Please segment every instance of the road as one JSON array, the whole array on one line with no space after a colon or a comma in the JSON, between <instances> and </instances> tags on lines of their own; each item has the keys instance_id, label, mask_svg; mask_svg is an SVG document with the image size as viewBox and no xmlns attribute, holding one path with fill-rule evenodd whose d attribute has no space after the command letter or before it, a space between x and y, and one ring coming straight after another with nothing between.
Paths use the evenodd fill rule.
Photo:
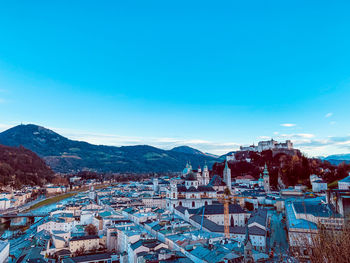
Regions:
<instances>
[{"instance_id":1,"label":"road","mask_svg":"<svg viewBox=\"0 0 350 263\"><path fill-rule=\"evenodd\" d=\"M284 255L288 254L288 243L285 229L284 228L285 224L282 219L282 215L280 212L279 214L275 211L269 211L271 218L271 222L270 243L270 247L274 249L274 254L277 255Z\"/></svg>"}]
</instances>

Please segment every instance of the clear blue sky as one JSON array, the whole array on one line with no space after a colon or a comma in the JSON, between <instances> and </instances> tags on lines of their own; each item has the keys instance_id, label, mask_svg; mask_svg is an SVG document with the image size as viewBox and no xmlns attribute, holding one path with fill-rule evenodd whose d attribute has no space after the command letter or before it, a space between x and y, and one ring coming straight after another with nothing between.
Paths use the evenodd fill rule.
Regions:
<instances>
[{"instance_id":1,"label":"clear blue sky","mask_svg":"<svg viewBox=\"0 0 350 263\"><path fill-rule=\"evenodd\" d=\"M159 1L11 1L2 4L0 11L0 123L2 130L20 123L33 123L51 128L71 138L85 140L95 143L125 145L145 143L164 148L185 144L213 153L223 153L265 138L290 139L309 155L321 155L350 152L350 1L307 1Z\"/></svg>"}]
</instances>

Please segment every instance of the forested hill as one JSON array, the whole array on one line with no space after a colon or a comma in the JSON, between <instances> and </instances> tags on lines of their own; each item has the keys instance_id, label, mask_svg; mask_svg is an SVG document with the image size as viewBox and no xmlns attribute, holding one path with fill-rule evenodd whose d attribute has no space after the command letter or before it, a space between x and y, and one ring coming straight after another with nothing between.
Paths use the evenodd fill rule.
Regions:
<instances>
[{"instance_id":1,"label":"forested hill","mask_svg":"<svg viewBox=\"0 0 350 263\"><path fill-rule=\"evenodd\" d=\"M312 174L317 174L327 182L329 183L343 178L347 176L350 169L350 165L348 164L342 163L338 165L334 165L329 162L328 161L314 158L308 158L299 152L293 155L283 154L278 154L274 155L272 151L268 150L261 153L249 152L247 158L243 158L238 161L229 162L232 178L243 175L249 174L256 178L258 178L263 169L265 163L267 164L270 175L270 179L271 185L276 186L278 185L278 177L280 177L282 183L286 186L293 186L300 183L310 185L309 176ZM222 175L224 167L224 162L218 162L213 165L213 173L216 174Z\"/></svg>"},{"instance_id":2,"label":"forested hill","mask_svg":"<svg viewBox=\"0 0 350 263\"><path fill-rule=\"evenodd\" d=\"M117 147L113 146L95 145L86 142L71 140L60 135L53 131L37 125L30 124L17 126L0 133L0 144L11 146L22 146L33 151L43 158L46 162L54 171L62 173L73 173L88 170L102 173L133 172L137 173L158 172L177 172L182 171L187 162L191 162L193 167L197 167L206 163L210 166L217 161L217 158L202 153L193 149L189 152L189 148L182 147L171 150L165 150L146 145L128 146Z\"/></svg>"},{"instance_id":3,"label":"forested hill","mask_svg":"<svg viewBox=\"0 0 350 263\"><path fill-rule=\"evenodd\" d=\"M5 186L10 185L16 188L19 188L23 185L42 185L52 180L54 174L53 172L40 157L31 151L22 147L12 147L0 145L0 186Z\"/></svg>"}]
</instances>

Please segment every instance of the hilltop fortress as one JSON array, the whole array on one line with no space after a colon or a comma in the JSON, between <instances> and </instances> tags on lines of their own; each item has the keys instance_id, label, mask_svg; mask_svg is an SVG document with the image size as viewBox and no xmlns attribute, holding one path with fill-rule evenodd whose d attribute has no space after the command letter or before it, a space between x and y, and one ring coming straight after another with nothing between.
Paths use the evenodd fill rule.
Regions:
<instances>
[{"instance_id":1,"label":"hilltop fortress","mask_svg":"<svg viewBox=\"0 0 350 263\"><path fill-rule=\"evenodd\" d=\"M267 150L277 150L281 149L288 150L293 150L293 143L289 140L280 143L272 139L271 140L265 141L260 141L256 147L254 144L249 146L240 146L240 151L248 151L261 152Z\"/></svg>"},{"instance_id":2,"label":"hilltop fortress","mask_svg":"<svg viewBox=\"0 0 350 263\"><path fill-rule=\"evenodd\" d=\"M278 142L272 139L271 140L263 141L258 142L257 146L253 144L254 145L246 146L240 146L240 150L235 152L230 156L226 157L227 161L234 161L243 159L250 160L249 156L249 152L256 152L260 153L264 151L271 150L274 156L281 153L289 155L300 155L300 151L297 149L293 149L293 143L289 140L284 141L286 142Z\"/></svg>"}]
</instances>

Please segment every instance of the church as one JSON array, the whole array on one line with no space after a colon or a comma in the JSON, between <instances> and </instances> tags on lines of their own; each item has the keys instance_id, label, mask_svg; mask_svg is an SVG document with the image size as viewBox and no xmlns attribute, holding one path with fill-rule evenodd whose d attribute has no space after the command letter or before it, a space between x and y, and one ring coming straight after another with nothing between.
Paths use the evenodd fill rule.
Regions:
<instances>
[{"instance_id":1,"label":"church","mask_svg":"<svg viewBox=\"0 0 350 263\"><path fill-rule=\"evenodd\" d=\"M212 204L213 201L216 200L217 196L216 192L213 187L209 185L209 171L207 165L204 165L203 170L199 166L198 170L193 170L191 164L187 163L185 169L183 170L181 178L171 180L169 189L167 189L166 196L167 209L172 210L177 206L181 206L189 208L198 208L203 206Z\"/></svg>"}]
</instances>

